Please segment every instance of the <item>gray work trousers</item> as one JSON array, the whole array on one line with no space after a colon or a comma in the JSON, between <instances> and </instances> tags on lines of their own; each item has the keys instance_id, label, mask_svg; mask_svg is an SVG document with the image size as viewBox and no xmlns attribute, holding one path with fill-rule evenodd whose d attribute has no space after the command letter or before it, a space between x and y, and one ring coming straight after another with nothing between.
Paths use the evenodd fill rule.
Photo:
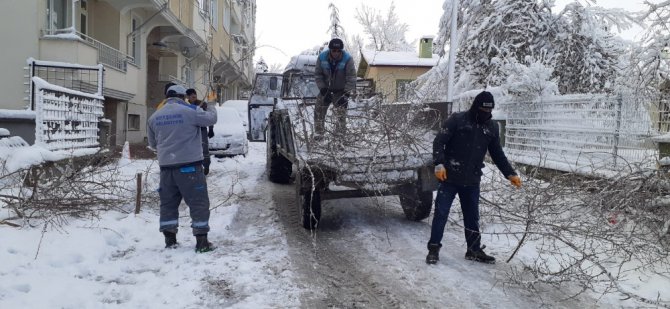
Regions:
<instances>
[{"instance_id":1,"label":"gray work trousers","mask_svg":"<svg viewBox=\"0 0 670 309\"><path fill-rule=\"evenodd\" d=\"M314 114L314 133L321 136L325 130L325 120L327 113L327 111L331 103L333 104L333 114L335 117L335 126L334 135L346 136L346 119L348 102L346 97L343 96L345 92L331 92L333 93L328 93L324 96L319 96L315 105Z\"/></svg>"},{"instance_id":2,"label":"gray work trousers","mask_svg":"<svg viewBox=\"0 0 670 309\"><path fill-rule=\"evenodd\" d=\"M164 232L164 231L177 233L178 228L179 206L183 198L189 208L192 222L191 226L194 235L203 235L209 232L209 220L210 212L209 208L210 204L208 196L207 185L201 161L187 166L175 167L161 167L160 172L159 196L160 198L160 226L159 231Z\"/></svg>"}]
</instances>

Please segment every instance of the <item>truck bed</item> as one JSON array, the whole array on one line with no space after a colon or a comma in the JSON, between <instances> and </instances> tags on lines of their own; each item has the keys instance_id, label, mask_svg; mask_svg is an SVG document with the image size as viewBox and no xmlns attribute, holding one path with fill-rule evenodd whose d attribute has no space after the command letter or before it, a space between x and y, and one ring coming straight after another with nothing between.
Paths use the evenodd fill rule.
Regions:
<instances>
[{"instance_id":1,"label":"truck bed","mask_svg":"<svg viewBox=\"0 0 670 309\"><path fill-rule=\"evenodd\" d=\"M332 131L334 127L333 116L330 108L326 118L325 133L322 139L316 141L313 137L313 118L314 104L307 103L303 100L285 100L279 110L283 110L286 114L289 124L286 128L292 130L293 148L287 151L300 166L308 166L313 169L320 169L336 175L338 184L354 184L358 187L370 187L374 189L384 186L406 183L417 178L417 170L432 163L432 142L441 117L439 112L428 106L414 106L407 104L375 105L369 102L353 102L348 109L347 118L347 133L343 137Z\"/></svg>"}]
</instances>

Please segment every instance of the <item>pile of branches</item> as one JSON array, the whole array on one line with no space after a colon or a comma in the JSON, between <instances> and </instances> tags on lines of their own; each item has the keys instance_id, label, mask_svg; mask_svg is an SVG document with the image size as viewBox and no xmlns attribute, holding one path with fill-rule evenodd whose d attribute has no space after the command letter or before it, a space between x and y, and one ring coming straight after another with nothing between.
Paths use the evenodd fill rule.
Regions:
<instances>
[{"instance_id":1,"label":"pile of branches","mask_svg":"<svg viewBox=\"0 0 670 309\"><path fill-rule=\"evenodd\" d=\"M112 209L124 212L130 212L134 203L136 194L135 175L127 176L122 174L116 161L111 152L100 152L93 155L54 162L47 162L10 173L0 175L0 205L11 213L3 222L8 224L12 221L19 220L31 226L49 222L57 227L66 224L68 218L97 217L99 212ZM141 194L148 202L157 198L154 194Z\"/></svg>"},{"instance_id":2,"label":"pile of branches","mask_svg":"<svg viewBox=\"0 0 670 309\"><path fill-rule=\"evenodd\" d=\"M548 284L562 291L576 283L580 290L567 292L566 298L570 299L586 291L592 291L603 294L618 293L626 299L661 307L670 308L670 297L659 295L653 298L631 290L623 283L630 279L636 280L638 275L670 277L670 180L668 174L655 171L642 171L609 178L586 178L570 173L553 175L547 182L530 177L521 192L510 190L503 192L497 189L496 194L484 194L485 213L481 218L504 223L505 229L497 233L501 237L507 237L517 244L510 253L507 262L511 261L523 246L530 246L538 254L519 256L522 267L512 267L509 273L510 282L538 291ZM482 192L499 185L502 179L495 179L482 188Z\"/></svg>"}]
</instances>

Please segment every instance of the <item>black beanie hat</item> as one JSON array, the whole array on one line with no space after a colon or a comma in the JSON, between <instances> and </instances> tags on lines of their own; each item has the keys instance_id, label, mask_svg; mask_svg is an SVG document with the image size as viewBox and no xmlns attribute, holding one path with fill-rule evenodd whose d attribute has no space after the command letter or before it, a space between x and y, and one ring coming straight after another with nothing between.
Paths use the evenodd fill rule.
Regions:
<instances>
[{"instance_id":1,"label":"black beanie hat","mask_svg":"<svg viewBox=\"0 0 670 309\"><path fill-rule=\"evenodd\" d=\"M483 91L477 95L474 99L473 106L472 104L473 109L480 107L488 108L492 108L493 109L495 105L493 96L490 92L484 91Z\"/></svg>"},{"instance_id":2,"label":"black beanie hat","mask_svg":"<svg viewBox=\"0 0 670 309\"><path fill-rule=\"evenodd\" d=\"M340 50L344 49L343 41L341 39L337 38L333 38L329 43L328 45L328 49L340 49Z\"/></svg>"}]
</instances>

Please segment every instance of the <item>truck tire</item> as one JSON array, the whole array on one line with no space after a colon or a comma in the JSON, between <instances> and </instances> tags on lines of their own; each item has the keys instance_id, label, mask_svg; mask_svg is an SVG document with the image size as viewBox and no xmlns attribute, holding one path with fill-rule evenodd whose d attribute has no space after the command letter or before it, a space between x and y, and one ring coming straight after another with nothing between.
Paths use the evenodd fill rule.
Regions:
<instances>
[{"instance_id":1,"label":"truck tire","mask_svg":"<svg viewBox=\"0 0 670 309\"><path fill-rule=\"evenodd\" d=\"M306 229L312 230L317 228L321 217L321 204L320 191L312 191L310 190L306 192L299 192L297 195L298 199L297 203L299 208L300 218L303 227Z\"/></svg>"},{"instance_id":2,"label":"truck tire","mask_svg":"<svg viewBox=\"0 0 670 309\"><path fill-rule=\"evenodd\" d=\"M409 186L405 186L401 188L401 192L399 195L400 203L407 219L414 221L421 221L429 216L433 205L433 191L421 191L420 187L413 185Z\"/></svg>"},{"instance_id":3,"label":"truck tire","mask_svg":"<svg viewBox=\"0 0 670 309\"><path fill-rule=\"evenodd\" d=\"M275 142L275 136L274 127L269 119L268 126L266 132L266 170L269 180L275 183L285 184L289 183L292 170L292 162L278 152Z\"/></svg>"}]
</instances>

